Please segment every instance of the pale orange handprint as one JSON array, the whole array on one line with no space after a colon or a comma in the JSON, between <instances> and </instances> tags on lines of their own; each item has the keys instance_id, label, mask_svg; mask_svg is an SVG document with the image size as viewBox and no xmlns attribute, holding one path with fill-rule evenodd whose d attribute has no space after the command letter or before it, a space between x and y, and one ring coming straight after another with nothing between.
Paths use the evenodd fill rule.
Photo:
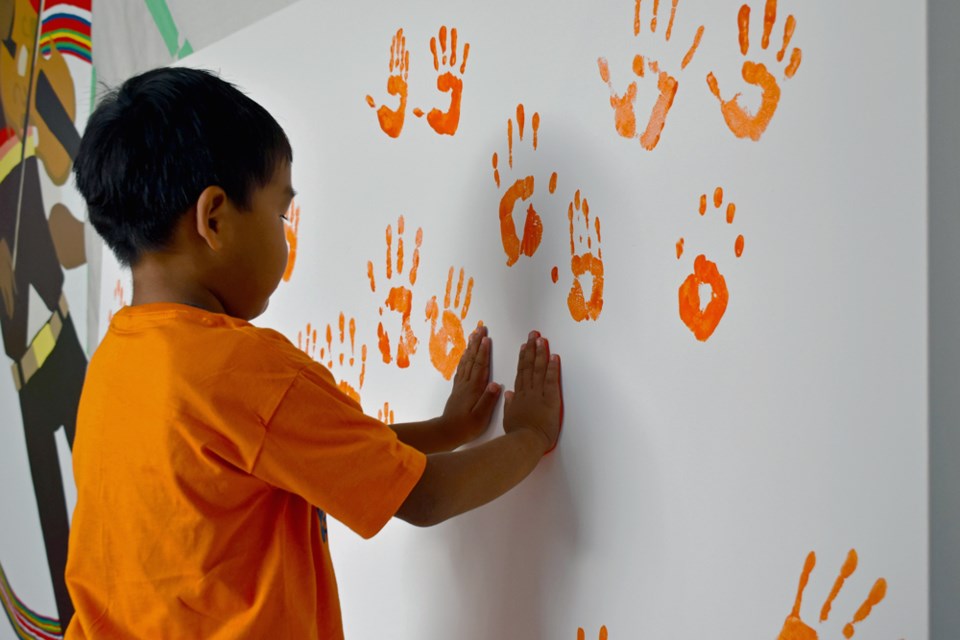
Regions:
<instances>
[{"instance_id":1,"label":"pale orange handprint","mask_svg":"<svg viewBox=\"0 0 960 640\"><path fill-rule=\"evenodd\" d=\"M608 631L605 625L601 627L599 633L599 640L608 640ZM577 636L577 640L586 640L586 636L585 632L583 628L578 628Z\"/></svg>"},{"instance_id":2,"label":"pale orange handprint","mask_svg":"<svg viewBox=\"0 0 960 640\"><path fill-rule=\"evenodd\" d=\"M679 288L679 312L681 319L699 341L706 341L713 333L725 313L730 298L725 279L718 269L716 264L701 254L694 259L694 272L688 276ZM724 195L722 187L716 187L713 196L714 208L719 210L723 204ZM738 235L734 243L734 252L737 258L741 257L744 247L744 235ZM733 224L737 207L732 202L727 205L725 219L728 224ZM702 307L700 291L703 285L710 286L710 298L705 307ZM699 210L700 216L705 216L708 208L707 194L701 194ZM676 244L676 254L679 261L684 252L685 239L681 237Z\"/></svg>"},{"instance_id":3,"label":"pale orange handprint","mask_svg":"<svg viewBox=\"0 0 960 640\"><path fill-rule=\"evenodd\" d=\"M395 424L395 418L394 411L390 407L388 402L384 402L383 408L378 410L377 418L382 422L387 425L391 425Z\"/></svg>"},{"instance_id":4,"label":"pale orange handprint","mask_svg":"<svg viewBox=\"0 0 960 640\"><path fill-rule=\"evenodd\" d=\"M702 24L695 33L692 44L679 63L679 69L671 73L664 69L660 61L640 54L635 55L632 62L632 71L638 78L647 79L649 70L651 80L656 80L657 96L643 130L638 129L638 109L636 104L638 92L638 80L631 81L623 95L619 95L612 83L607 59L602 57L597 60L601 78L608 85L610 92L610 104L614 111L615 128L621 137L638 139L645 150L653 150L658 144L679 87L678 77L693 59L704 32ZM679 0L672 0L669 21L664 32L665 44L671 41ZM642 29L641 12L641 0L635 0L634 25L634 35L639 37ZM656 35L660 13L660 0L653 0L653 15L650 24L650 33Z\"/></svg>"},{"instance_id":5,"label":"pale orange handprint","mask_svg":"<svg viewBox=\"0 0 960 640\"><path fill-rule=\"evenodd\" d=\"M816 561L815 553L811 551L807 557L799 583L798 590L793 609L786 619L777 640L818 640L818 634L812 627L803 622L800 616L803 594ZM843 636L849 640L855 633L855 625L865 620L870 614L873 608L882 601L886 594L887 584L885 578L879 578L875 582L865 600L854 614L852 620L843 626ZM842 589L846 580L853 574L857 567L858 559L856 551L851 548L830 593L821 609L819 620L821 624L828 620L834 600Z\"/></svg>"},{"instance_id":6,"label":"pale orange handprint","mask_svg":"<svg viewBox=\"0 0 960 640\"><path fill-rule=\"evenodd\" d=\"M407 102L409 65L409 53L406 48L405 38L402 27L396 33L392 40L390 50L389 75L387 83L387 94L399 97L399 106L395 109L391 109L385 105L381 105L377 111L377 115L381 129L390 137L397 138L400 134L403 127ZM371 108L376 108L376 104L372 96L366 95L366 101Z\"/></svg>"},{"instance_id":7,"label":"pale orange handprint","mask_svg":"<svg viewBox=\"0 0 960 640\"><path fill-rule=\"evenodd\" d=\"M113 294L114 300L114 304L111 310L108 311L108 323L112 321L112 319L117 311L128 305L126 304L124 288L120 279L118 279L115 284Z\"/></svg>"},{"instance_id":8,"label":"pale orange handprint","mask_svg":"<svg viewBox=\"0 0 960 640\"><path fill-rule=\"evenodd\" d=\"M601 247L601 228L599 218L595 217L591 228L590 220L589 203L585 197L581 198L581 192L577 190L573 200L569 205L568 210L571 264L573 279L567 302L571 317L577 322L599 319L603 306L604 266ZM582 280L587 277L591 278L589 298L585 298Z\"/></svg>"},{"instance_id":9,"label":"pale orange handprint","mask_svg":"<svg viewBox=\"0 0 960 640\"><path fill-rule=\"evenodd\" d=\"M383 317L384 307L399 314L401 318L400 335L397 341L396 361L399 368L409 368L409 359L416 351L418 341L413 332L410 320L413 294L412 289L416 282L419 263L419 253L423 235L422 228L417 228L412 262L408 276L409 288L404 284L392 287L378 311ZM385 271L387 280L391 281L395 274L398 279L404 274L404 218L401 214L397 223L397 247L395 259L393 253L393 230L389 224L386 229L386 252ZM384 363L391 364L392 358L389 333L385 330L382 319L378 326L378 344ZM374 273L373 261L368 261L367 270L371 291L376 292L377 288Z\"/></svg>"},{"instance_id":10,"label":"pale orange handprint","mask_svg":"<svg viewBox=\"0 0 960 640\"><path fill-rule=\"evenodd\" d=\"M543 228L542 219L535 209L533 203L529 203L521 237L517 231L516 222L513 215L517 201L528 201L535 193L535 179L532 174L514 181L503 193L499 205L499 215L502 244L507 256L507 265L512 267L522 255L533 256L539 246L542 239ZM513 169L513 139L514 123L513 119L508 119L507 135L508 145L508 168ZM516 111L516 124L519 140L524 140L525 112L522 104L518 104ZM532 149L537 150L540 119L539 113L535 112L532 118ZM498 153L493 153L492 160L495 183L499 189L501 185ZM551 176L548 187L550 195L554 193L557 185L557 175L555 171Z\"/></svg>"},{"instance_id":11,"label":"pale orange handprint","mask_svg":"<svg viewBox=\"0 0 960 640\"><path fill-rule=\"evenodd\" d=\"M444 302L444 307L441 319L436 295L429 300L426 307L426 317L431 323L431 335L429 347L431 360L434 366L447 380L451 379L466 348L466 339L463 328L463 323L469 311L474 283L474 279L469 277L464 295L464 269L460 269L455 296L451 308L451 294L455 267L451 267L448 274ZM440 321L440 329L437 329L438 317ZM461 294L463 294L463 303L461 308Z\"/></svg>"},{"instance_id":12,"label":"pale orange handprint","mask_svg":"<svg viewBox=\"0 0 960 640\"><path fill-rule=\"evenodd\" d=\"M754 115L740 103L741 94L737 93L728 101L723 100L716 78L712 72L707 75L708 87L721 104L721 111L728 127L738 137L759 140L776 112L781 95L780 83L763 62L745 60L742 69L742 77L747 84L758 87L761 92L760 106ZM768 48L777 13L777 0L767 0L764 13L761 47L765 52ZM747 56L749 49L750 6L744 3L738 13L739 44L742 55ZM790 14L785 21L782 45L776 54L776 62L782 64L796 28L796 19ZM801 63L802 50L794 46L783 74L785 79L793 78Z\"/></svg>"},{"instance_id":13,"label":"pale orange handprint","mask_svg":"<svg viewBox=\"0 0 960 640\"><path fill-rule=\"evenodd\" d=\"M325 365L331 372L338 370L338 388L349 397L359 404L361 400L359 393L363 386L365 380L367 353L367 346L363 343L360 350L361 354L359 363L356 361L356 351L355 347L356 325L354 318L350 318L348 322L344 313L340 313L338 323L339 341L334 345L334 327L327 323L325 332L326 346L318 343L317 329L308 323L303 331L298 332L298 347L311 358ZM354 370L359 365L359 372L354 383L348 383L344 374L348 370Z\"/></svg>"},{"instance_id":14,"label":"pale orange handprint","mask_svg":"<svg viewBox=\"0 0 960 640\"><path fill-rule=\"evenodd\" d=\"M288 257L287 262L283 276L283 281L288 281L291 279L297 255L298 238L298 234L300 219L300 207L295 204L295 201L291 200L290 206L284 217L284 227L285 235L288 246Z\"/></svg>"},{"instance_id":15,"label":"pale orange handprint","mask_svg":"<svg viewBox=\"0 0 960 640\"><path fill-rule=\"evenodd\" d=\"M447 50L447 26L441 26L439 32L439 44L440 50L438 51L438 38L431 38L430 44L435 71L440 72L442 66L444 70L437 78L437 89L443 93L450 93L450 103L446 112L434 107L427 115L428 124L439 134L454 135L459 125L463 85L462 77L464 73L470 48L469 42L464 44L458 72L456 63L458 59L457 54L457 28L450 29L449 56ZM424 112L418 108L413 111L415 116L422 117Z\"/></svg>"}]
</instances>

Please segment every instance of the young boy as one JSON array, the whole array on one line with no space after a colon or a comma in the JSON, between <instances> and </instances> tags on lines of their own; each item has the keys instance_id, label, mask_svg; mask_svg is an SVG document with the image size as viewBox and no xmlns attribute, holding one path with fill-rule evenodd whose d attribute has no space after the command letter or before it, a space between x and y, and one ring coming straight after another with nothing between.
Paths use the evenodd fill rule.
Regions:
<instances>
[{"instance_id":1,"label":"young boy","mask_svg":"<svg viewBox=\"0 0 960 640\"><path fill-rule=\"evenodd\" d=\"M73 465L79 494L68 547L67 582L77 610L66 638L343 638L338 595L327 543L325 511L364 537L372 537L394 516L418 526L430 526L489 502L519 483L557 442L562 415L559 359L535 331L521 348L514 391L505 393L504 435L468 450L453 451L486 431L502 388L490 380L491 341L483 327L472 334L441 417L424 422L387 426L364 415L358 405L339 391L331 374L279 334L247 322L263 312L284 271L287 255L283 218L291 199L291 147L282 129L264 109L229 84L206 72L182 68L155 70L131 79L103 100L90 118L75 165L77 184L87 202L91 222L120 260L133 269L133 304L119 311L90 363L80 404Z\"/></svg>"}]
</instances>

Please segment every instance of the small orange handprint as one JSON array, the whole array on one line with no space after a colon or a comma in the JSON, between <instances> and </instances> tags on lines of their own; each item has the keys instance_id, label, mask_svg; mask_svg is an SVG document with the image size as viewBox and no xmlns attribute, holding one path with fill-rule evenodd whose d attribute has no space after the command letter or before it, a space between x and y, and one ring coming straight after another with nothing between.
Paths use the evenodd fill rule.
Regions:
<instances>
[{"instance_id":1,"label":"small orange handprint","mask_svg":"<svg viewBox=\"0 0 960 640\"><path fill-rule=\"evenodd\" d=\"M444 302L444 308L438 331L437 322L440 315L437 299L435 295L427 302L426 317L431 323L431 335L429 347L431 359L434 366L447 380L451 379L466 348L466 340L463 328L463 323L469 311L474 283L474 279L469 277L461 308L461 296L463 292L465 272L461 267L453 305L451 309L451 293L455 267L451 267L448 274ZM456 311L460 308L459 317Z\"/></svg>"},{"instance_id":2,"label":"small orange handprint","mask_svg":"<svg viewBox=\"0 0 960 640\"><path fill-rule=\"evenodd\" d=\"M419 259L419 253L423 235L422 228L416 230L415 246L408 278L410 288L403 284L391 288L379 310L382 318L384 307L401 315L400 335L397 341L396 359L398 368L409 368L409 357L416 352L418 341L414 334L410 321L412 306L412 288L416 282ZM392 253L393 231L389 224L386 229L386 280L392 280L395 272L398 278L403 275L404 265L404 217L400 215L397 224L397 248L395 261ZM389 334L385 329L382 320L378 326L378 344L384 363L390 364L392 359ZM373 262L368 260L367 270L371 291L376 292Z\"/></svg>"},{"instance_id":3,"label":"small orange handprint","mask_svg":"<svg viewBox=\"0 0 960 640\"><path fill-rule=\"evenodd\" d=\"M601 247L601 230L599 218L595 217L591 228L589 206L587 199L577 190L573 199L568 208L571 261L571 271L574 279L567 300L569 310L573 319L578 322L599 319L603 305L604 266ZM588 276L592 279L589 299L585 298L582 279ZM597 241L594 254L594 233ZM575 219L579 224L575 225Z\"/></svg>"},{"instance_id":4,"label":"small orange handprint","mask_svg":"<svg viewBox=\"0 0 960 640\"><path fill-rule=\"evenodd\" d=\"M355 348L356 325L354 317L347 322L344 312L339 315L339 342L334 346L334 327L328 323L325 331L326 347L318 343L317 329L308 323L304 331L298 332L298 348L315 360L326 366L331 372L337 367L342 374L345 369L354 369L356 365ZM367 353L367 346L363 343L360 350L359 374L354 384L350 384L342 376L338 383L338 388L349 397L359 404L361 400L359 393L363 386L365 380ZM349 335L349 352L347 342L347 335ZM333 352L336 345L337 353Z\"/></svg>"},{"instance_id":5,"label":"small orange handprint","mask_svg":"<svg viewBox=\"0 0 960 640\"><path fill-rule=\"evenodd\" d=\"M391 109L385 105L381 105L377 111L377 115L381 129L390 137L397 138L401 133L404 123L408 91L409 53L406 48L405 39L402 27L396 33L392 40L390 51L389 74L387 85L388 95L400 97L397 109ZM377 108L372 96L366 95L366 101L371 108Z\"/></svg>"},{"instance_id":6,"label":"small orange handprint","mask_svg":"<svg viewBox=\"0 0 960 640\"><path fill-rule=\"evenodd\" d=\"M390 407L388 402L385 402L382 409L378 409L377 419L389 426L395 424L395 418L394 411Z\"/></svg>"},{"instance_id":7,"label":"small orange handprint","mask_svg":"<svg viewBox=\"0 0 960 640\"><path fill-rule=\"evenodd\" d=\"M694 259L694 272L687 277L679 289L679 311L681 319L699 341L706 341L713 333L725 313L729 298L729 294L724 277L720 273L716 264L701 254ZM701 308L700 287L707 284L711 290L711 297L705 308ZM713 196L714 209L722 207L724 194L722 187L717 187ZM744 237L739 234L734 243L734 251L737 258L742 255L744 247ZM728 224L733 224L735 218L736 206L731 202L726 207L726 220ZM705 216L707 209L707 197L704 193L700 198L699 214ZM678 260L683 256L685 240L681 237L676 244L676 252Z\"/></svg>"},{"instance_id":8,"label":"small orange handprint","mask_svg":"<svg viewBox=\"0 0 960 640\"><path fill-rule=\"evenodd\" d=\"M126 304L124 288L120 279L118 279L115 284L113 294L114 300L114 304L112 309L108 311L108 323L112 321L112 319L117 311L128 305Z\"/></svg>"},{"instance_id":9,"label":"small orange handprint","mask_svg":"<svg viewBox=\"0 0 960 640\"><path fill-rule=\"evenodd\" d=\"M746 83L761 88L761 104L756 113L752 114L740 104L740 93L735 94L729 101L723 100L716 78L712 72L707 75L708 87L721 104L721 111L728 127L739 138L749 138L755 141L760 139L776 112L781 95L781 90L778 81L764 63L745 60L742 69L742 77ZM767 0L765 8L761 44L762 49L766 51L769 47L771 34L776 21L777 7L777 0ZM747 56L749 49L750 6L744 3L738 13L739 44L742 55ZM782 45L776 55L776 62L782 64L796 27L796 19L790 14L785 21ZM785 79L793 78L801 63L802 57L802 50L794 46L783 74Z\"/></svg>"},{"instance_id":10,"label":"small orange handprint","mask_svg":"<svg viewBox=\"0 0 960 640\"><path fill-rule=\"evenodd\" d=\"M513 214L517 201L527 201L533 196L535 189L535 180L532 174L514 181L504 192L499 203L499 213L501 236L503 247L507 256L507 265L511 266L516 263L520 255L533 256L541 242L543 230L542 220L532 203L528 206L522 237L518 234ZM508 143L508 168L513 169L513 137L514 123L513 119L508 119L507 135ZM522 104L518 104L516 111L516 123L519 141L524 139L525 112ZM540 119L539 113L535 112L532 118L532 145L534 152L537 148ZM499 189L501 185L498 153L493 153L492 160L495 183ZM549 194L555 193L557 182L557 173L553 172L549 182Z\"/></svg>"},{"instance_id":11,"label":"small orange handprint","mask_svg":"<svg viewBox=\"0 0 960 640\"><path fill-rule=\"evenodd\" d=\"M802 621L800 614L803 594L816 561L815 553L811 551L807 556L799 584L796 599L792 610L786 619L777 640L818 640L818 635L814 629ZM870 614L873 608L882 601L886 594L887 584L885 578L879 578L875 582L866 599L855 613L851 621L844 626L842 635L849 640L855 633L854 625L864 621ZM822 607L819 620L821 624L828 620L833 602L843 587L846 580L853 574L857 567L858 559L856 551L851 548L830 593Z\"/></svg>"},{"instance_id":12,"label":"small orange handprint","mask_svg":"<svg viewBox=\"0 0 960 640\"><path fill-rule=\"evenodd\" d=\"M291 200L290 206L284 217L284 228L286 239L288 246L288 255L287 262L283 276L283 281L287 282L291 279L297 255L298 238L298 234L300 219L300 207L295 204L295 201Z\"/></svg>"},{"instance_id":13,"label":"small orange handprint","mask_svg":"<svg viewBox=\"0 0 960 640\"><path fill-rule=\"evenodd\" d=\"M439 134L454 135L459 125L463 84L462 79L465 69L470 48L469 42L464 44L458 74L456 65L457 59L457 28L450 29L450 51L448 57L447 50L447 26L441 26L439 32L440 52L437 47L438 38L431 38L430 44L435 71L440 72L442 66L446 70L437 77L437 89L443 93L450 93L450 103L446 112L434 107L427 115L428 124ZM417 107L413 112L415 116L422 117L424 112Z\"/></svg>"},{"instance_id":14,"label":"small orange handprint","mask_svg":"<svg viewBox=\"0 0 960 640\"><path fill-rule=\"evenodd\" d=\"M608 640L608 631L605 625L601 627L599 633L599 640ZM578 628L577 636L577 640L585 640L586 636L585 632L583 628Z\"/></svg>"},{"instance_id":15,"label":"small orange handprint","mask_svg":"<svg viewBox=\"0 0 960 640\"><path fill-rule=\"evenodd\" d=\"M618 94L611 81L607 59L602 57L597 60L601 79L608 85L610 92L610 105L614 109L615 127L618 133L624 138L638 138L643 148L652 151L658 144L679 87L677 77L691 62L697 50L704 32L702 24L696 32L691 46L679 63L679 70L672 74L661 68L660 61L639 54L635 55L632 64L633 74L642 79L646 79L648 69L657 83L658 96L647 119L646 127L640 132L637 126L637 103L638 81L634 80L627 86L627 90L622 96ZM670 43L679 0L672 0L670 18L664 33L665 42ZM650 22L650 33L656 35L660 10L660 0L653 0L653 16ZM639 37L641 30L641 0L635 0L634 35Z\"/></svg>"}]
</instances>

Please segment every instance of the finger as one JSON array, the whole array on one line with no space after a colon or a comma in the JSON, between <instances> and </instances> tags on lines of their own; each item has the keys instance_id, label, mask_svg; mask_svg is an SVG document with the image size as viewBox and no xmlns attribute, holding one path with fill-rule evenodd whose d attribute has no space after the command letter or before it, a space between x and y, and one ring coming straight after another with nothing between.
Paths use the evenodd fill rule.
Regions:
<instances>
[{"instance_id":1,"label":"finger","mask_svg":"<svg viewBox=\"0 0 960 640\"><path fill-rule=\"evenodd\" d=\"M532 381L533 370L536 348L536 344L535 339L529 339L521 347L518 362L517 375L514 388L518 391L528 388Z\"/></svg>"},{"instance_id":2,"label":"finger","mask_svg":"<svg viewBox=\"0 0 960 640\"><path fill-rule=\"evenodd\" d=\"M472 409L473 414L486 425L489 423L498 402L502 389L500 385L495 383L491 383L486 386L484 391Z\"/></svg>"},{"instance_id":3,"label":"finger","mask_svg":"<svg viewBox=\"0 0 960 640\"><path fill-rule=\"evenodd\" d=\"M470 334L470 336L465 350L458 364L455 377L456 381L468 380L472 377L478 350L480 348L481 338L477 333Z\"/></svg>"},{"instance_id":4,"label":"finger","mask_svg":"<svg viewBox=\"0 0 960 640\"><path fill-rule=\"evenodd\" d=\"M512 404L515 395L514 391L509 390L504 392L504 413L508 412L510 407Z\"/></svg>"},{"instance_id":5,"label":"finger","mask_svg":"<svg viewBox=\"0 0 960 640\"><path fill-rule=\"evenodd\" d=\"M543 388L549 357L549 348L546 339L539 337L535 343L535 355L531 383L534 388Z\"/></svg>"},{"instance_id":6,"label":"finger","mask_svg":"<svg viewBox=\"0 0 960 640\"><path fill-rule=\"evenodd\" d=\"M489 379L490 372L489 365L491 357L492 347L492 340L488 337L484 336L479 338L479 345L470 375L470 378L475 381L486 383Z\"/></svg>"},{"instance_id":7,"label":"finger","mask_svg":"<svg viewBox=\"0 0 960 640\"><path fill-rule=\"evenodd\" d=\"M560 376L560 357L556 354L552 354L549 358L546 370L544 388L545 395L551 398L555 397L559 399L561 397Z\"/></svg>"}]
</instances>

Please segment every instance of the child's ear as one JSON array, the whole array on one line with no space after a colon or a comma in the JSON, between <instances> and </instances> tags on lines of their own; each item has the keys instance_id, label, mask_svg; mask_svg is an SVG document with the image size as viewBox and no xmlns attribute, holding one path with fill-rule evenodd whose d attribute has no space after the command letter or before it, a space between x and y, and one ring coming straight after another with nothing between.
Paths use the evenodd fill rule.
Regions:
<instances>
[{"instance_id":1,"label":"child's ear","mask_svg":"<svg viewBox=\"0 0 960 640\"><path fill-rule=\"evenodd\" d=\"M198 234L211 249L216 252L220 251L223 246L224 240L223 236L225 213L229 205L229 200L224 190L217 186L208 186L200 195L196 204L196 229Z\"/></svg>"}]
</instances>

